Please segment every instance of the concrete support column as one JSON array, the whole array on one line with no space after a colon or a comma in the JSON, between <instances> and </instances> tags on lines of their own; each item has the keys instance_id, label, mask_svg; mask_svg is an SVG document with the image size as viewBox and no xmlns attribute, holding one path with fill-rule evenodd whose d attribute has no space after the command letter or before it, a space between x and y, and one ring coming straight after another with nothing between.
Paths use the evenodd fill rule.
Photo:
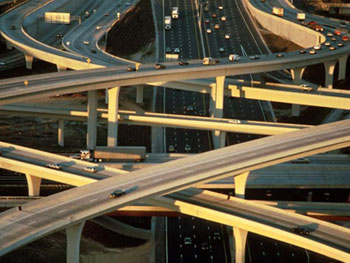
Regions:
<instances>
[{"instance_id":1,"label":"concrete support column","mask_svg":"<svg viewBox=\"0 0 350 263\"><path fill-rule=\"evenodd\" d=\"M216 77L216 84L212 86L211 93L211 117L217 118L221 118L223 117L224 95L224 90L225 76L218 76L220 77ZM213 137L214 145L215 149L222 147L225 147L225 132L224 134L219 131L214 131L213 133Z\"/></svg>"},{"instance_id":2,"label":"concrete support column","mask_svg":"<svg viewBox=\"0 0 350 263\"><path fill-rule=\"evenodd\" d=\"M234 177L235 189L235 196L241 198L245 199L245 194L246 184L249 174L249 172L245 172L247 173L244 173Z\"/></svg>"},{"instance_id":3,"label":"concrete support column","mask_svg":"<svg viewBox=\"0 0 350 263\"><path fill-rule=\"evenodd\" d=\"M58 123L58 145L62 147L64 146L64 120L59 120Z\"/></svg>"},{"instance_id":4,"label":"concrete support column","mask_svg":"<svg viewBox=\"0 0 350 263\"><path fill-rule=\"evenodd\" d=\"M31 196L40 196L40 194L41 178L39 177L33 176L29 174L25 174L27 180L28 186L28 195Z\"/></svg>"},{"instance_id":5,"label":"concrete support column","mask_svg":"<svg viewBox=\"0 0 350 263\"><path fill-rule=\"evenodd\" d=\"M12 50L13 48L12 44L8 41L6 41L6 49L8 50Z\"/></svg>"},{"instance_id":6,"label":"concrete support column","mask_svg":"<svg viewBox=\"0 0 350 263\"><path fill-rule=\"evenodd\" d=\"M338 62L339 64L339 66L338 71L339 69L338 76L338 80L342 80L346 78L346 67L347 61L349 54L347 54L339 58Z\"/></svg>"},{"instance_id":7,"label":"concrete support column","mask_svg":"<svg viewBox=\"0 0 350 263\"><path fill-rule=\"evenodd\" d=\"M143 103L143 97L144 87L143 85L139 85L137 86L136 95L136 103Z\"/></svg>"},{"instance_id":8,"label":"concrete support column","mask_svg":"<svg viewBox=\"0 0 350 263\"><path fill-rule=\"evenodd\" d=\"M67 67L63 66L57 64L56 67L57 65L57 71L59 72L68 70L67 69Z\"/></svg>"},{"instance_id":9,"label":"concrete support column","mask_svg":"<svg viewBox=\"0 0 350 263\"><path fill-rule=\"evenodd\" d=\"M66 228L67 249L67 263L79 263L80 245L81 234L84 226L85 221Z\"/></svg>"},{"instance_id":10,"label":"concrete support column","mask_svg":"<svg viewBox=\"0 0 350 263\"><path fill-rule=\"evenodd\" d=\"M305 70L305 67L300 67L296 68L290 69L293 82L293 84L297 85L301 84L302 78L302 76ZM301 108L300 110L300 105L294 104L292 104L292 116L300 116Z\"/></svg>"},{"instance_id":11,"label":"concrete support column","mask_svg":"<svg viewBox=\"0 0 350 263\"><path fill-rule=\"evenodd\" d=\"M88 91L88 97L87 110L88 114L87 127L87 149L93 149L96 147L97 133L97 104L98 94L97 90L92 90L94 91Z\"/></svg>"},{"instance_id":12,"label":"concrete support column","mask_svg":"<svg viewBox=\"0 0 350 263\"><path fill-rule=\"evenodd\" d=\"M233 227L233 231L235 243L235 263L245 263L245 253L247 236L248 232L245 230L240 229L235 227Z\"/></svg>"},{"instance_id":13,"label":"concrete support column","mask_svg":"<svg viewBox=\"0 0 350 263\"><path fill-rule=\"evenodd\" d=\"M26 54L25 55L26 65L26 69L32 69L33 57L33 56Z\"/></svg>"},{"instance_id":14,"label":"concrete support column","mask_svg":"<svg viewBox=\"0 0 350 263\"><path fill-rule=\"evenodd\" d=\"M119 99L120 87L113 87L115 88L110 88L108 91L108 131L107 146L110 147L115 147L117 146L118 134L118 111Z\"/></svg>"},{"instance_id":15,"label":"concrete support column","mask_svg":"<svg viewBox=\"0 0 350 263\"><path fill-rule=\"evenodd\" d=\"M328 62L324 62L325 70L325 88L332 89L333 82L333 78L335 66L337 61L326 61Z\"/></svg>"}]
</instances>

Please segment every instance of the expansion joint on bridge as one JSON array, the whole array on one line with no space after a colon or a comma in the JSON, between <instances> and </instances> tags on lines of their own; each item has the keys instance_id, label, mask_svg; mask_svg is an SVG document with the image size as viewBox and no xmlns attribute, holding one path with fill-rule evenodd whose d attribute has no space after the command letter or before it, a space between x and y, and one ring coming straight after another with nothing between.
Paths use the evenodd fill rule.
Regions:
<instances>
[{"instance_id":1,"label":"expansion joint on bridge","mask_svg":"<svg viewBox=\"0 0 350 263\"><path fill-rule=\"evenodd\" d=\"M85 222L85 221L82 222L66 228L67 249L67 263L79 263L80 243L81 235Z\"/></svg>"}]
</instances>

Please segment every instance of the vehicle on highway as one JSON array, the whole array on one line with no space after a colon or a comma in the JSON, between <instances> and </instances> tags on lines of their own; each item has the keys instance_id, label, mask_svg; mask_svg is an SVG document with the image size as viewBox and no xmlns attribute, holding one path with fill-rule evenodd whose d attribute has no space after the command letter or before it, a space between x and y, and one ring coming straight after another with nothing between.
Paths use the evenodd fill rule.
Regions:
<instances>
[{"instance_id":1,"label":"vehicle on highway","mask_svg":"<svg viewBox=\"0 0 350 263\"><path fill-rule=\"evenodd\" d=\"M301 163L305 164L310 163L310 160L306 158L298 158L293 160L290 162L295 163Z\"/></svg>"},{"instance_id":2,"label":"vehicle on highway","mask_svg":"<svg viewBox=\"0 0 350 263\"><path fill-rule=\"evenodd\" d=\"M165 30L170 30L171 28L171 16L165 16L164 19L164 24Z\"/></svg>"},{"instance_id":3,"label":"vehicle on highway","mask_svg":"<svg viewBox=\"0 0 350 263\"><path fill-rule=\"evenodd\" d=\"M321 25L314 21L310 21L307 23L307 27L316 31L322 32L323 31L323 27Z\"/></svg>"},{"instance_id":4,"label":"vehicle on highway","mask_svg":"<svg viewBox=\"0 0 350 263\"><path fill-rule=\"evenodd\" d=\"M208 242L204 242L201 244L201 248L204 252L205 251L209 250L210 246Z\"/></svg>"},{"instance_id":5,"label":"vehicle on highway","mask_svg":"<svg viewBox=\"0 0 350 263\"><path fill-rule=\"evenodd\" d=\"M136 71L136 67L129 66L127 69L128 72Z\"/></svg>"},{"instance_id":6,"label":"vehicle on highway","mask_svg":"<svg viewBox=\"0 0 350 263\"><path fill-rule=\"evenodd\" d=\"M340 36L342 34L340 30L335 30L334 33L335 35Z\"/></svg>"},{"instance_id":7,"label":"vehicle on highway","mask_svg":"<svg viewBox=\"0 0 350 263\"><path fill-rule=\"evenodd\" d=\"M312 55L317 53L318 52L314 49L311 49L309 52L309 54L313 54Z\"/></svg>"},{"instance_id":8,"label":"vehicle on highway","mask_svg":"<svg viewBox=\"0 0 350 263\"><path fill-rule=\"evenodd\" d=\"M166 47L166 53L171 53L172 52L171 47Z\"/></svg>"},{"instance_id":9,"label":"vehicle on highway","mask_svg":"<svg viewBox=\"0 0 350 263\"><path fill-rule=\"evenodd\" d=\"M239 124L242 122L240 120L236 119L232 119L228 121L230 123L235 124Z\"/></svg>"},{"instance_id":10,"label":"vehicle on highway","mask_svg":"<svg viewBox=\"0 0 350 263\"><path fill-rule=\"evenodd\" d=\"M306 17L305 13L297 13L297 20L302 21L304 21Z\"/></svg>"},{"instance_id":11,"label":"vehicle on highway","mask_svg":"<svg viewBox=\"0 0 350 263\"><path fill-rule=\"evenodd\" d=\"M102 27L100 26L96 26L96 30L100 30Z\"/></svg>"},{"instance_id":12,"label":"vehicle on highway","mask_svg":"<svg viewBox=\"0 0 350 263\"><path fill-rule=\"evenodd\" d=\"M306 50L304 49L302 49L298 52L301 54L305 54L306 52Z\"/></svg>"},{"instance_id":13,"label":"vehicle on highway","mask_svg":"<svg viewBox=\"0 0 350 263\"><path fill-rule=\"evenodd\" d=\"M215 24L214 27L215 29L219 29L220 27L220 25L219 24Z\"/></svg>"},{"instance_id":14,"label":"vehicle on highway","mask_svg":"<svg viewBox=\"0 0 350 263\"><path fill-rule=\"evenodd\" d=\"M122 196L126 194L126 192L120 189L118 189L114 191L108 196L111 198L117 198Z\"/></svg>"},{"instance_id":15,"label":"vehicle on highway","mask_svg":"<svg viewBox=\"0 0 350 263\"><path fill-rule=\"evenodd\" d=\"M202 61L203 65L214 65L220 62L218 61L220 60L215 59L211 57L204 57Z\"/></svg>"},{"instance_id":16,"label":"vehicle on highway","mask_svg":"<svg viewBox=\"0 0 350 263\"><path fill-rule=\"evenodd\" d=\"M97 172L97 167L90 166L92 167L86 167L85 166L84 171L88 172L93 173Z\"/></svg>"},{"instance_id":17,"label":"vehicle on highway","mask_svg":"<svg viewBox=\"0 0 350 263\"><path fill-rule=\"evenodd\" d=\"M94 149L88 150L80 150L80 159L83 160L93 162L100 162L105 161L103 162L114 161L131 161L138 162L143 161L146 157L146 148L142 146L122 146L114 147L98 146Z\"/></svg>"},{"instance_id":18,"label":"vehicle on highway","mask_svg":"<svg viewBox=\"0 0 350 263\"><path fill-rule=\"evenodd\" d=\"M84 45L89 45L90 43L90 42L86 40L84 41L83 42Z\"/></svg>"},{"instance_id":19,"label":"vehicle on highway","mask_svg":"<svg viewBox=\"0 0 350 263\"><path fill-rule=\"evenodd\" d=\"M219 49L219 53L220 51L221 53L226 51L225 50L223 47L220 47Z\"/></svg>"},{"instance_id":20,"label":"vehicle on highway","mask_svg":"<svg viewBox=\"0 0 350 263\"><path fill-rule=\"evenodd\" d=\"M292 227L294 228L290 228L290 231L297 234L306 236L310 234L310 230L304 227Z\"/></svg>"},{"instance_id":21,"label":"vehicle on highway","mask_svg":"<svg viewBox=\"0 0 350 263\"><path fill-rule=\"evenodd\" d=\"M279 57L284 57L284 54L283 53L280 53L276 54L276 57L281 58Z\"/></svg>"},{"instance_id":22,"label":"vehicle on highway","mask_svg":"<svg viewBox=\"0 0 350 263\"><path fill-rule=\"evenodd\" d=\"M128 2L127 1L126 6L130 6L130 3Z\"/></svg>"},{"instance_id":23,"label":"vehicle on highway","mask_svg":"<svg viewBox=\"0 0 350 263\"><path fill-rule=\"evenodd\" d=\"M97 51L93 49L92 48L91 53L95 53L96 55Z\"/></svg>"},{"instance_id":24,"label":"vehicle on highway","mask_svg":"<svg viewBox=\"0 0 350 263\"><path fill-rule=\"evenodd\" d=\"M186 111L189 112L193 112L194 111L194 107L192 105L188 105L186 108Z\"/></svg>"},{"instance_id":25,"label":"vehicle on highway","mask_svg":"<svg viewBox=\"0 0 350 263\"><path fill-rule=\"evenodd\" d=\"M170 152L174 152L175 151L175 147L173 145L169 145L168 150Z\"/></svg>"},{"instance_id":26,"label":"vehicle on highway","mask_svg":"<svg viewBox=\"0 0 350 263\"><path fill-rule=\"evenodd\" d=\"M276 15L277 16L283 17L284 13L284 9L282 8L277 7L273 7L272 10L272 14Z\"/></svg>"},{"instance_id":27,"label":"vehicle on highway","mask_svg":"<svg viewBox=\"0 0 350 263\"><path fill-rule=\"evenodd\" d=\"M178 63L179 65L184 66L189 65L189 62L182 60L181 59Z\"/></svg>"},{"instance_id":28,"label":"vehicle on highway","mask_svg":"<svg viewBox=\"0 0 350 263\"><path fill-rule=\"evenodd\" d=\"M251 56L250 57L251 60L256 60L260 58L258 55L253 55Z\"/></svg>"},{"instance_id":29,"label":"vehicle on highway","mask_svg":"<svg viewBox=\"0 0 350 263\"><path fill-rule=\"evenodd\" d=\"M216 18L217 17L216 13L214 13L210 16L212 16L212 18Z\"/></svg>"},{"instance_id":30,"label":"vehicle on highway","mask_svg":"<svg viewBox=\"0 0 350 263\"><path fill-rule=\"evenodd\" d=\"M167 67L165 65L158 63L156 63L155 66L156 69L164 69Z\"/></svg>"},{"instance_id":31,"label":"vehicle on highway","mask_svg":"<svg viewBox=\"0 0 350 263\"><path fill-rule=\"evenodd\" d=\"M213 240L221 240L221 236L219 232L214 232L213 235Z\"/></svg>"},{"instance_id":32,"label":"vehicle on highway","mask_svg":"<svg viewBox=\"0 0 350 263\"><path fill-rule=\"evenodd\" d=\"M226 21L226 16L222 16L221 19L221 21Z\"/></svg>"},{"instance_id":33,"label":"vehicle on highway","mask_svg":"<svg viewBox=\"0 0 350 263\"><path fill-rule=\"evenodd\" d=\"M179 54L180 53L180 49L178 48L174 48L174 53Z\"/></svg>"},{"instance_id":34,"label":"vehicle on highway","mask_svg":"<svg viewBox=\"0 0 350 263\"><path fill-rule=\"evenodd\" d=\"M337 39L334 37L331 38L332 41L336 41Z\"/></svg>"},{"instance_id":35,"label":"vehicle on highway","mask_svg":"<svg viewBox=\"0 0 350 263\"><path fill-rule=\"evenodd\" d=\"M324 43L325 46L330 46L331 44L331 43L327 41L327 42Z\"/></svg>"},{"instance_id":36,"label":"vehicle on highway","mask_svg":"<svg viewBox=\"0 0 350 263\"><path fill-rule=\"evenodd\" d=\"M213 33L212 32L212 30L210 28L205 31L209 34Z\"/></svg>"},{"instance_id":37,"label":"vehicle on highway","mask_svg":"<svg viewBox=\"0 0 350 263\"><path fill-rule=\"evenodd\" d=\"M191 237L185 237L184 240L184 245L192 245L192 241Z\"/></svg>"},{"instance_id":38,"label":"vehicle on highway","mask_svg":"<svg viewBox=\"0 0 350 263\"><path fill-rule=\"evenodd\" d=\"M187 152L191 151L191 146L188 144L186 144L184 150Z\"/></svg>"},{"instance_id":39,"label":"vehicle on highway","mask_svg":"<svg viewBox=\"0 0 350 263\"><path fill-rule=\"evenodd\" d=\"M316 45L312 48L316 50L321 50L321 45Z\"/></svg>"},{"instance_id":40,"label":"vehicle on highway","mask_svg":"<svg viewBox=\"0 0 350 263\"><path fill-rule=\"evenodd\" d=\"M6 64L6 62L0 61L0 66L5 66Z\"/></svg>"},{"instance_id":41,"label":"vehicle on highway","mask_svg":"<svg viewBox=\"0 0 350 263\"><path fill-rule=\"evenodd\" d=\"M209 20L208 18L203 21L207 24L211 23L210 22L210 18Z\"/></svg>"},{"instance_id":42,"label":"vehicle on highway","mask_svg":"<svg viewBox=\"0 0 350 263\"><path fill-rule=\"evenodd\" d=\"M62 168L59 164L55 163L50 163L46 165L48 168L56 169L57 170L61 170Z\"/></svg>"},{"instance_id":43,"label":"vehicle on highway","mask_svg":"<svg viewBox=\"0 0 350 263\"><path fill-rule=\"evenodd\" d=\"M329 37L332 37L333 35L333 33L329 32L328 31L326 35Z\"/></svg>"},{"instance_id":44,"label":"vehicle on highway","mask_svg":"<svg viewBox=\"0 0 350 263\"><path fill-rule=\"evenodd\" d=\"M11 30L15 30L16 29L16 25L11 25L10 28Z\"/></svg>"},{"instance_id":45,"label":"vehicle on highway","mask_svg":"<svg viewBox=\"0 0 350 263\"><path fill-rule=\"evenodd\" d=\"M62 32L58 32L56 35L57 38L63 38L63 33Z\"/></svg>"},{"instance_id":46,"label":"vehicle on highway","mask_svg":"<svg viewBox=\"0 0 350 263\"><path fill-rule=\"evenodd\" d=\"M338 43L338 45L337 43L338 47L343 47L345 45L342 43Z\"/></svg>"},{"instance_id":47,"label":"vehicle on highway","mask_svg":"<svg viewBox=\"0 0 350 263\"><path fill-rule=\"evenodd\" d=\"M311 91L314 89L308 85L309 84L303 83L301 84L300 85L300 86L303 91Z\"/></svg>"},{"instance_id":48,"label":"vehicle on highway","mask_svg":"<svg viewBox=\"0 0 350 263\"><path fill-rule=\"evenodd\" d=\"M229 34L225 34L225 39L230 39L230 35Z\"/></svg>"},{"instance_id":49,"label":"vehicle on highway","mask_svg":"<svg viewBox=\"0 0 350 263\"><path fill-rule=\"evenodd\" d=\"M345 35L343 36L342 37L342 41L346 42L349 41L349 36Z\"/></svg>"},{"instance_id":50,"label":"vehicle on highway","mask_svg":"<svg viewBox=\"0 0 350 263\"><path fill-rule=\"evenodd\" d=\"M334 46L330 46L329 49L330 50L332 51L336 49Z\"/></svg>"},{"instance_id":51,"label":"vehicle on highway","mask_svg":"<svg viewBox=\"0 0 350 263\"><path fill-rule=\"evenodd\" d=\"M223 6L219 5L218 8L219 10L223 10Z\"/></svg>"},{"instance_id":52,"label":"vehicle on highway","mask_svg":"<svg viewBox=\"0 0 350 263\"><path fill-rule=\"evenodd\" d=\"M240 60L240 56L237 54L230 54L229 57L229 61L233 62L234 61L239 61Z\"/></svg>"}]
</instances>

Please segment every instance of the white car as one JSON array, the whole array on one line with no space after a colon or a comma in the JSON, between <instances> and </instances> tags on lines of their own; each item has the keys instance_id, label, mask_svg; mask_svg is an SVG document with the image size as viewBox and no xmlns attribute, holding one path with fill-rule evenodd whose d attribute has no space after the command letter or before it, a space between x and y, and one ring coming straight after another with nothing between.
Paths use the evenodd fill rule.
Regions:
<instances>
[{"instance_id":1,"label":"white car","mask_svg":"<svg viewBox=\"0 0 350 263\"><path fill-rule=\"evenodd\" d=\"M90 42L86 40L84 41L83 42L84 45L89 45L90 43Z\"/></svg>"},{"instance_id":2,"label":"white car","mask_svg":"<svg viewBox=\"0 0 350 263\"><path fill-rule=\"evenodd\" d=\"M226 21L226 17L224 16L222 16L221 19L221 21Z\"/></svg>"},{"instance_id":3,"label":"white car","mask_svg":"<svg viewBox=\"0 0 350 263\"><path fill-rule=\"evenodd\" d=\"M211 29L207 29L206 31L209 35L210 33L211 35L212 31Z\"/></svg>"},{"instance_id":4,"label":"white car","mask_svg":"<svg viewBox=\"0 0 350 263\"><path fill-rule=\"evenodd\" d=\"M184 150L185 148L186 153L187 152L191 151L191 146L187 144L186 143Z\"/></svg>"},{"instance_id":5,"label":"white car","mask_svg":"<svg viewBox=\"0 0 350 263\"><path fill-rule=\"evenodd\" d=\"M174 48L174 53L179 54L180 53L180 49L178 48Z\"/></svg>"},{"instance_id":6,"label":"white car","mask_svg":"<svg viewBox=\"0 0 350 263\"><path fill-rule=\"evenodd\" d=\"M229 57L229 61L233 62L234 61L239 61L240 60L240 56L236 54L230 54Z\"/></svg>"},{"instance_id":7,"label":"white car","mask_svg":"<svg viewBox=\"0 0 350 263\"><path fill-rule=\"evenodd\" d=\"M229 34L225 34L225 39L230 39L230 35Z\"/></svg>"},{"instance_id":8,"label":"white car","mask_svg":"<svg viewBox=\"0 0 350 263\"><path fill-rule=\"evenodd\" d=\"M219 47L219 52L224 52L225 50L222 46L220 49Z\"/></svg>"}]
</instances>

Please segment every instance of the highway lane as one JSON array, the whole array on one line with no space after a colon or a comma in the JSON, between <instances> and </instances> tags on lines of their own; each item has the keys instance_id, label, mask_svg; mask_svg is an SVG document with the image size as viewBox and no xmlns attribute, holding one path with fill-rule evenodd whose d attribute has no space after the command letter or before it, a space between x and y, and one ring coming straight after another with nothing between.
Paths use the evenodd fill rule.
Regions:
<instances>
[{"instance_id":1,"label":"highway lane","mask_svg":"<svg viewBox=\"0 0 350 263\"><path fill-rule=\"evenodd\" d=\"M98 182L69 190L23 206L23 211L8 210L0 215L0 255L7 253L35 239L68 225L106 213L130 203L140 200L182 189L201 182L213 180L217 178L235 175L239 174L247 170L293 159L298 156L303 156L334 148L350 145L349 128L350 120L339 122L306 129L284 135L278 135L240 144L174 161L133 172L126 177L111 177ZM110 192L116 189L126 189L127 194L117 199L109 199Z\"/></svg>"}]
</instances>

